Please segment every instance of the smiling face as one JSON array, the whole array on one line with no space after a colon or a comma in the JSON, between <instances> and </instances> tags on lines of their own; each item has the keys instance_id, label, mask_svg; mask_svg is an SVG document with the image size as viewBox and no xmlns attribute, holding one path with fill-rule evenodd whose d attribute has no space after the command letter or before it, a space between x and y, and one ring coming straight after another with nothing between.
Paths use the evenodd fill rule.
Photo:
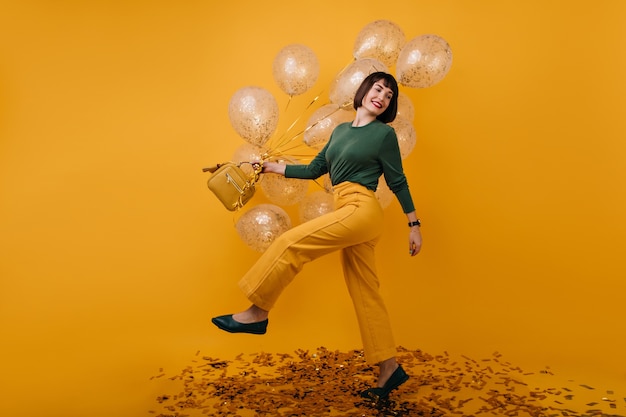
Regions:
<instances>
[{"instance_id":1,"label":"smiling face","mask_svg":"<svg viewBox=\"0 0 626 417\"><path fill-rule=\"evenodd\" d=\"M368 75L357 90L354 99L353 105L355 110L365 111L384 123L389 123L395 120L397 112L398 84L394 77L390 74L383 72L378 72Z\"/></svg>"},{"instance_id":2,"label":"smiling face","mask_svg":"<svg viewBox=\"0 0 626 417\"><path fill-rule=\"evenodd\" d=\"M375 82L374 83L363 99L361 105L370 112L377 117L383 113L389 106L394 94L393 90L385 85L382 79Z\"/></svg>"}]
</instances>

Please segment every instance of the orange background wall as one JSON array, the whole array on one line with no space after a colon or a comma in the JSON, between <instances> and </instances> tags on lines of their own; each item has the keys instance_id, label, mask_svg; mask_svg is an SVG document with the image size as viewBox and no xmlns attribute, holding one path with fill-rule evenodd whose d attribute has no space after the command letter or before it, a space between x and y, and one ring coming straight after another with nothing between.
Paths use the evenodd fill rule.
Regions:
<instances>
[{"instance_id":1,"label":"orange background wall","mask_svg":"<svg viewBox=\"0 0 626 417\"><path fill-rule=\"evenodd\" d=\"M176 373L197 351L223 358L243 352L291 352L297 348L353 349L361 347L355 320L334 254L309 266L286 292L271 316L271 331L264 337L222 334L211 326L208 318L248 306L235 283L259 255L240 242L232 218L206 188L202 166L230 158L242 141L229 125L227 109L230 96L241 87L258 84L274 93L283 112L288 100L272 80L273 55L289 43L306 43L319 57L322 73L312 91L326 91L337 72L351 61L354 38L365 24L381 18L398 23L409 39L425 33L437 33L451 44L455 60L445 80L430 89L403 89L416 106L417 145L405 163L423 225L424 251L415 259L406 255L406 220L396 201L386 211L386 232L379 247L380 272L398 343L408 348L479 356L499 351L511 361L534 370L549 366L558 373L626 386L624 322L626 207L626 99L626 3L618 0L582 1L427 0L287 3L280 1L37 1L27 0L0 4L0 393L0 414L16 416L137 416L149 411L160 388L149 379L161 367ZM308 102L296 96L281 119L282 131ZM297 223L297 208L289 207L292 222Z\"/></svg>"}]
</instances>

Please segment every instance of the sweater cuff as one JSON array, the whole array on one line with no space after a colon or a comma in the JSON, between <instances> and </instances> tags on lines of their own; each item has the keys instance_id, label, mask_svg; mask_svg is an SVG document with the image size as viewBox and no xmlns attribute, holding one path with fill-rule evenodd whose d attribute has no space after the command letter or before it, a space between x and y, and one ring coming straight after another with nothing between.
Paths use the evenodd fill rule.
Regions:
<instances>
[{"instance_id":1,"label":"sweater cuff","mask_svg":"<svg viewBox=\"0 0 626 417\"><path fill-rule=\"evenodd\" d=\"M415 211L415 207L409 190L406 188L399 191L395 194L402 208L404 213L409 213Z\"/></svg>"}]
</instances>

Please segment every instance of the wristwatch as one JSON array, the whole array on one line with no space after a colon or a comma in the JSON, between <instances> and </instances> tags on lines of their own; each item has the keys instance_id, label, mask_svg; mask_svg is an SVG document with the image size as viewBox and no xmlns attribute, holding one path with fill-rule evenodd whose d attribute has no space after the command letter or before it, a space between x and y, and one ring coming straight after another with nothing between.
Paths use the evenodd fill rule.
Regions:
<instances>
[{"instance_id":1,"label":"wristwatch","mask_svg":"<svg viewBox=\"0 0 626 417\"><path fill-rule=\"evenodd\" d=\"M420 227L421 225L421 223L419 219L415 220L417 221L409 222L408 225L410 227L416 226Z\"/></svg>"}]
</instances>

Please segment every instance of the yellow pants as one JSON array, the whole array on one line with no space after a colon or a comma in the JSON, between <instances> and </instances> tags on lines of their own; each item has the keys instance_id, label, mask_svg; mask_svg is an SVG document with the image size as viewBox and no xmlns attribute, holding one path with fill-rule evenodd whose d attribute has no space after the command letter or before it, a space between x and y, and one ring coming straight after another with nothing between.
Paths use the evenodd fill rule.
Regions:
<instances>
[{"instance_id":1,"label":"yellow pants","mask_svg":"<svg viewBox=\"0 0 626 417\"><path fill-rule=\"evenodd\" d=\"M374 192L358 184L345 182L334 187L334 211L311 220L289 230L276 239L240 281L239 286L253 304L267 311L271 310L281 293L306 263L331 252L340 250L342 267L348 290L353 302L360 329L365 354L367 361L374 364L396 356L396 348L387 311L379 291L379 283L376 271L374 250L382 232L383 212Z\"/></svg>"}]
</instances>

